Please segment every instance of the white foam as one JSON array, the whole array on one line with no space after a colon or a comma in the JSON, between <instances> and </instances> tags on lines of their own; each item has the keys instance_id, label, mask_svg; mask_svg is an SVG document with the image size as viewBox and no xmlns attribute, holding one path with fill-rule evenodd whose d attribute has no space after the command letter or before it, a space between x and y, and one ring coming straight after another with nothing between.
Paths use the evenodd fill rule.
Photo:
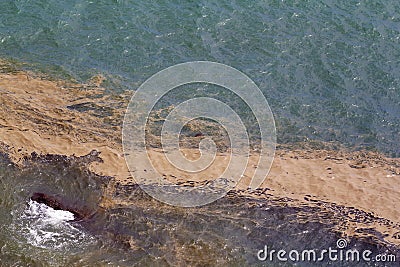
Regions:
<instances>
[{"instance_id":1,"label":"white foam","mask_svg":"<svg viewBox=\"0 0 400 267\"><path fill-rule=\"evenodd\" d=\"M19 222L21 226L21 233L28 243L37 247L45 248L58 249L65 248L71 245L77 244L89 238L86 233L74 226L71 222L75 218L72 212L61 210L56 210L44 204L31 200L30 200L27 207L21 215Z\"/></svg>"},{"instance_id":2,"label":"white foam","mask_svg":"<svg viewBox=\"0 0 400 267\"><path fill-rule=\"evenodd\" d=\"M36 217L41 218L46 222L50 224L54 224L55 225L60 223L69 221L74 220L74 216L72 212L61 210L56 210L44 204L36 202L36 201L31 200L28 204L28 208L25 212L25 214L29 217Z\"/></svg>"}]
</instances>

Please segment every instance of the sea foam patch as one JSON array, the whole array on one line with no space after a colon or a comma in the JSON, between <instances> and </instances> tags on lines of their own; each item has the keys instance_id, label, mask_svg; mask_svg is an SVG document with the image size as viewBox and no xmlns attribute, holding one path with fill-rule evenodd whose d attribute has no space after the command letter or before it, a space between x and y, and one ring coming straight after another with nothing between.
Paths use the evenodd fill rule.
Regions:
<instances>
[{"instance_id":1,"label":"sea foam patch","mask_svg":"<svg viewBox=\"0 0 400 267\"><path fill-rule=\"evenodd\" d=\"M75 218L73 213L63 210L57 210L42 203L31 200L28 203L26 208L20 216L21 235L26 239L28 243L34 246L49 249L64 249L67 247L73 246L91 238L89 235L71 223Z\"/></svg>"}]
</instances>

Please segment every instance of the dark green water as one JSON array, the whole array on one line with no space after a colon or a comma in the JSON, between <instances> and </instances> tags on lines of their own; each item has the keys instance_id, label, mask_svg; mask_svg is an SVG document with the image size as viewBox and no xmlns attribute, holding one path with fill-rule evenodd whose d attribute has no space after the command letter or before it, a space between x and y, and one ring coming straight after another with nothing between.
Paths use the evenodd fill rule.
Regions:
<instances>
[{"instance_id":1,"label":"dark green water","mask_svg":"<svg viewBox=\"0 0 400 267\"><path fill-rule=\"evenodd\" d=\"M290 199L278 200L239 196L237 192L232 192L226 197L204 207L191 209L168 206L150 198L137 186L122 186L117 184L114 199L129 199L134 204L130 206L117 206L107 210L96 207L108 178L98 176L86 170L85 165L96 158L69 158L58 156L46 156L26 161L23 168L16 168L3 155L0 159L0 211L2 226L0 230L0 266L250 266L262 266L271 262L262 262L257 259L257 252L267 246L271 249L299 250L336 248L336 242L340 235L333 230L335 225L341 225L351 214L360 220L385 221L356 210L350 210L340 206L332 207L332 211L307 206L293 207ZM374 254L393 254L400 258L400 250L383 245L381 233L377 232L373 236L357 239L351 238L346 249L371 250ZM86 218L76 222L71 221L72 212L51 209L45 205L34 202L29 198L38 191L58 199L66 207L89 214ZM329 264L336 266L384 266L371 262L354 263L333 261L326 258L321 262L297 262L297 266L319 266ZM292 266L293 262L288 263L275 260L271 263L275 266ZM395 263L387 263L385 266L396 266Z\"/></svg>"},{"instance_id":2,"label":"dark green water","mask_svg":"<svg viewBox=\"0 0 400 267\"><path fill-rule=\"evenodd\" d=\"M135 90L142 82L158 71L177 63L196 60L208 60L228 64L244 72L258 84L267 98L276 117L278 128L278 141L282 143L315 140L341 143L356 149L377 149L393 156L400 155L400 25L400 4L397 0L361 1L225 1L155 1L101 0L97 1L81 0L62 1L46 0L5 0L0 2L0 56L31 63L30 68L39 69L57 76L74 78L83 81L95 74L102 73L108 78L104 85L117 91L123 89Z\"/></svg>"}]
</instances>

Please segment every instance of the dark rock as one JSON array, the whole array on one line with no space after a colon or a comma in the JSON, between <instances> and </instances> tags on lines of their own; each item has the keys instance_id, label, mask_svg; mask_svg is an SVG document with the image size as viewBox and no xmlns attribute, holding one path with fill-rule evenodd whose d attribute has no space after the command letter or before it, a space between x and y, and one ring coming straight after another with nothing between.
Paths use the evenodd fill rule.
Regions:
<instances>
[{"instance_id":1,"label":"dark rock","mask_svg":"<svg viewBox=\"0 0 400 267\"><path fill-rule=\"evenodd\" d=\"M74 220L72 221L80 221L86 218L88 218L92 216L94 212L89 210L82 210L78 208L69 206L68 204L62 203L64 202L56 197L52 196L43 193L35 192L31 197L32 200L46 205L56 210L63 210L68 211L74 214Z\"/></svg>"}]
</instances>

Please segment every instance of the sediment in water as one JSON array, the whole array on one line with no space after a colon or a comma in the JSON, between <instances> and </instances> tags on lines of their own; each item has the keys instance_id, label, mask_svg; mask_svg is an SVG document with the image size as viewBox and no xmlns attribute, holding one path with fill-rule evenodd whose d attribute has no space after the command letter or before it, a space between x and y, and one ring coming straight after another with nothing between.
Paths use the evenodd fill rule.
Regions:
<instances>
[{"instance_id":1,"label":"sediment in water","mask_svg":"<svg viewBox=\"0 0 400 267\"><path fill-rule=\"evenodd\" d=\"M300 230L315 229L330 237L328 243L340 236L362 241L354 241L396 250L399 245L399 196L400 159L390 159L378 153L337 151L303 147L294 151L293 146L279 148L270 175L260 190L250 193L242 183L222 200L198 210L173 208L151 199L138 188L126 167L120 137L123 112L129 98L129 93L119 96L105 96L97 85L83 85L42 79L20 71L6 74L0 74L0 148L20 171L19 176L23 181L33 180L41 181L25 195L28 199L36 193L43 194L44 202L75 213L78 217L86 218L79 223L94 234L116 240L128 248L159 257L172 247L173 252L164 260L173 262L185 252L202 251L197 257L203 258L214 250L229 258L230 253L246 253L233 245L232 251L227 254L217 246L224 246L232 240L234 244L258 240L257 246L263 243L259 236L268 235L276 242L283 231L289 231L290 225L296 225ZM208 222L212 222L212 229L199 244L195 244L196 236L208 231ZM192 184L197 182L166 175L175 182ZM238 226L243 224L253 231L248 240L239 240L249 233ZM305 241L306 235L295 241L286 236L286 243L300 244ZM216 246L210 245L213 235L218 241ZM157 240L166 232L169 240ZM193 140L197 142L202 136L193 135ZM263 216L266 212L271 216L267 221ZM235 232L244 234L235 239ZM285 227L278 226L278 222L285 223ZM232 214L243 214L242 218ZM75 192L81 190L80 195Z\"/></svg>"}]
</instances>

